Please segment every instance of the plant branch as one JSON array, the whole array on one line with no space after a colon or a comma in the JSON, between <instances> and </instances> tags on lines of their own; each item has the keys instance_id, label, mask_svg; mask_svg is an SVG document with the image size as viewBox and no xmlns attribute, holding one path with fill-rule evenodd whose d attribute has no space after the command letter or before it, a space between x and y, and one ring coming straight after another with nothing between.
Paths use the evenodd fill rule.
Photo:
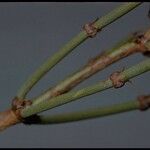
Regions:
<instances>
[{"instance_id":1,"label":"plant branch","mask_svg":"<svg viewBox=\"0 0 150 150\"><path fill-rule=\"evenodd\" d=\"M64 123L67 122L78 121L82 120L95 118L98 117L102 117L115 114L131 111L139 109L141 110L141 102L139 98L139 97L135 100L134 100L126 102L121 102L121 103L108 106L103 107L99 107L76 112L66 113L55 115L49 115L45 116L41 115L36 117L37 118L28 118L25 123L26 124L46 124ZM150 104L150 95L146 96L144 96L143 102L145 101L148 105L148 106L145 110L149 108Z\"/></svg>"},{"instance_id":2,"label":"plant branch","mask_svg":"<svg viewBox=\"0 0 150 150\"><path fill-rule=\"evenodd\" d=\"M49 99L65 93L69 91L77 85L83 81L96 73L101 70L102 70L113 63L119 60L132 54L134 54L138 52L143 53L150 50L149 49L148 46L147 46L150 39L150 29L141 35L143 35L143 37L139 39L139 37L134 35L130 36L124 40L120 42L111 49L97 56L89 61L86 66L82 68L78 71L71 75L61 82L54 87L47 90L43 93L37 97L33 98L33 103L36 104L41 102L41 101Z\"/></svg>"},{"instance_id":3,"label":"plant branch","mask_svg":"<svg viewBox=\"0 0 150 150\"><path fill-rule=\"evenodd\" d=\"M20 123L20 120L19 120L14 112L14 111L11 110L13 109L9 109L3 112L0 112L0 131L1 131L9 127L18 123Z\"/></svg>"},{"instance_id":4,"label":"plant branch","mask_svg":"<svg viewBox=\"0 0 150 150\"><path fill-rule=\"evenodd\" d=\"M81 98L98 92L103 91L110 88L115 87L114 85L120 83L124 83L137 76L145 72L150 71L150 59L148 59L144 61L123 71L118 73L117 77L116 74L111 74L116 76L116 79L110 77L106 80L100 82L92 86L87 87L77 91L68 92L68 93L58 96L46 101L43 101L37 104L32 104L32 105L25 108L21 111L21 116L24 118L28 117L35 114L39 113L52 108L57 107L70 102Z\"/></svg>"},{"instance_id":5,"label":"plant branch","mask_svg":"<svg viewBox=\"0 0 150 150\"><path fill-rule=\"evenodd\" d=\"M89 37L93 37L93 32L95 32L94 35L103 28L114 21L127 13L142 3L140 2L129 2L131 3L127 3L123 4L115 9L105 16L99 19L95 22L87 25L84 31L82 31L71 40L56 53L51 57L34 72L21 87L18 92L17 97L21 99L24 99L27 94L38 81L51 69L60 61L66 56L75 48L83 42ZM88 34L91 33L92 35L92 36ZM91 31L89 32L86 31Z\"/></svg>"}]
</instances>

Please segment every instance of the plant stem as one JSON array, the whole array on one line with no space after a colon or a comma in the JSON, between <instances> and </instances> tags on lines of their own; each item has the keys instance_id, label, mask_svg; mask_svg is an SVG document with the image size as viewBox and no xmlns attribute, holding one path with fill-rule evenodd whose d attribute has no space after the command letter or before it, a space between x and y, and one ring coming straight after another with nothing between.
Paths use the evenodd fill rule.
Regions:
<instances>
[{"instance_id":1,"label":"plant stem","mask_svg":"<svg viewBox=\"0 0 150 150\"><path fill-rule=\"evenodd\" d=\"M42 112L46 110L51 109L70 102L81 98L98 92L103 91L105 90L113 87L113 83L111 79L109 77L108 79L100 82L99 83L92 86L87 87L77 91L68 92L68 93L55 97L50 100L40 102L40 103L34 105L34 104L30 106L23 109L21 113L21 115L23 118L28 117L35 114ZM148 59L127 69L120 73L119 77L125 82L131 79L132 78L137 76L141 74L150 70L150 59Z\"/></svg>"},{"instance_id":2,"label":"plant stem","mask_svg":"<svg viewBox=\"0 0 150 150\"><path fill-rule=\"evenodd\" d=\"M13 109L10 109L6 110L2 112L0 112L0 131L2 131L7 128L13 125L20 123L20 121L16 116L16 114L11 110Z\"/></svg>"},{"instance_id":3,"label":"plant stem","mask_svg":"<svg viewBox=\"0 0 150 150\"><path fill-rule=\"evenodd\" d=\"M100 19L95 22L95 27L99 28L100 29L108 25L116 20L130 11L142 3L140 2L127 2L123 4L118 7L117 8L113 10L105 16L101 17Z\"/></svg>"},{"instance_id":4,"label":"plant stem","mask_svg":"<svg viewBox=\"0 0 150 150\"><path fill-rule=\"evenodd\" d=\"M88 36L85 31L82 31L71 40L63 47L56 53L51 57L34 72L27 80L19 90L17 96L18 98L23 99L24 99L27 94L38 81L51 69L60 61L66 56L75 48L83 42L88 38ZM101 29L103 28L114 21L127 13L142 3L140 2L129 2L131 3L127 3L123 4L109 13L109 14L99 19L93 24L97 29Z\"/></svg>"},{"instance_id":5,"label":"plant stem","mask_svg":"<svg viewBox=\"0 0 150 150\"><path fill-rule=\"evenodd\" d=\"M102 70L113 63L121 59L130 55L138 52L142 52L147 50L147 47L144 46L144 47L135 42L135 41L137 37L133 36L130 36L124 40L120 42L111 49L107 51L104 52L104 54L99 55L94 58L89 62L82 68L78 71L71 75L61 82L54 87L49 89L37 97L33 98L33 103L36 104L41 102L41 101L49 99L65 93L69 91L74 87L89 77L101 70ZM150 37L150 34L148 29L143 35L146 35L146 40L149 41ZM148 42L145 42L145 46Z\"/></svg>"},{"instance_id":6,"label":"plant stem","mask_svg":"<svg viewBox=\"0 0 150 150\"><path fill-rule=\"evenodd\" d=\"M43 116L43 115L38 116L38 120L35 123L33 120L31 124L46 124L63 123L67 122L78 121L93 118L99 117L103 117L106 116L120 113L130 111L135 110L139 108L139 104L137 100L134 100L130 101L122 103L109 106L93 108L94 109L89 109L82 111L75 112L69 113L60 114L56 115Z\"/></svg>"},{"instance_id":7,"label":"plant stem","mask_svg":"<svg viewBox=\"0 0 150 150\"><path fill-rule=\"evenodd\" d=\"M145 95L147 96L142 96L142 103L141 102L139 97L141 97L140 95L136 100L134 100L125 102L121 102L121 103L108 106L103 107L99 107L76 112L66 113L55 115L49 115L45 116L41 115L37 116L36 120L33 118L27 122L30 124L46 124L63 123L67 122L78 121L88 119L90 119L98 117L102 117L106 116L120 113L127 112L139 109L140 110L147 110L150 106L150 95ZM141 109L143 106L143 103L147 104L144 107L146 106L146 108L142 109Z\"/></svg>"}]
</instances>

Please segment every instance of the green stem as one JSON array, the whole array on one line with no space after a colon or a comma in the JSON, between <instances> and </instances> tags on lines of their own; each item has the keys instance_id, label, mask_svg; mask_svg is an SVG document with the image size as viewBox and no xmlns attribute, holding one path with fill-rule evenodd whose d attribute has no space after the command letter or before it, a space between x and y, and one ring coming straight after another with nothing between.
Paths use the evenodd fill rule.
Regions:
<instances>
[{"instance_id":1,"label":"green stem","mask_svg":"<svg viewBox=\"0 0 150 150\"><path fill-rule=\"evenodd\" d=\"M51 69L60 61L67 55L75 48L88 38L88 36L85 31L83 31L81 32L71 40L63 47L56 53L51 57L33 73L34 74L27 79L27 80L19 90L17 96L18 98L23 99L24 99L27 94L38 81ZM102 29L103 28L114 21L120 17L124 15L142 3L140 2L129 2L131 3L127 3L123 4L109 13L109 14L97 20L94 24L94 26L98 28L98 29Z\"/></svg>"},{"instance_id":2,"label":"green stem","mask_svg":"<svg viewBox=\"0 0 150 150\"><path fill-rule=\"evenodd\" d=\"M56 115L43 116L43 115L38 116L38 120L36 122L32 122L31 124L35 123L36 124L46 124L63 123L67 122L78 121L93 118L99 117L103 117L106 116L120 113L134 110L139 109L139 104L137 100L133 100L135 101L130 101L122 103L109 106L93 108L94 109L89 109L82 111L75 112L69 113L60 114Z\"/></svg>"},{"instance_id":3,"label":"green stem","mask_svg":"<svg viewBox=\"0 0 150 150\"><path fill-rule=\"evenodd\" d=\"M34 105L34 104L30 106L23 109L21 113L21 115L23 118L39 113L49 109L51 109L70 102L95 93L108 89L113 87L112 79L111 81L109 77L107 80L99 82L99 83L92 86L87 87L77 91L68 92L68 93L58 96L46 101L44 101ZM148 59L127 69L120 73L120 78L125 82L138 75L148 71L150 70L150 59ZM133 74L132 72L133 70Z\"/></svg>"},{"instance_id":4,"label":"green stem","mask_svg":"<svg viewBox=\"0 0 150 150\"><path fill-rule=\"evenodd\" d=\"M34 98L33 99L33 103L36 104L40 103L40 102L65 93L69 91L77 85L83 81L99 71L103 70L105 68L121 59L126 57L132 54L134 54L138 52L143 53L144 51L148 51L150 48L147 43L150 43L149 41L150 37L150 33L148 29L144 34L143 32L144 38L146 34L146 36L145 41L142 46L136 42L137 37L132 34L132 37L131 35L127 38L123 40L114 46L115 47L111 49L107 51L106 51L100 55L96 56L95 58L91 59L93 61L88 62L87 65L86 65L78 71L73 74L69 76L64 80L59 83L54 87L47 90L40 95Z\"/></svg>"},{"instance_id":5,"label":"green stem","mask_svg":"<svg viewBox=\"0 0 150 150\"><path fill-rule=\"evenodd\" d=\"M70 90L77 85L89 77L101 70L105 68L111 64L124 57L126 57L131 54L134 53L128 49L136 46L136 44L132 42L134 38L133 35L122 41L115 45L114 48L111 49L107 51L105 51L105 54L100 55L98 59L91 65L85 65L85 67L79 69L79 71L77 71L71 75L67 77L66 78L66 79L57 84L55 87L51 88L50 88L38 96L32 99L35 104L39 103L44 100L50 99L51 98L65 93ZM105 59L109 60L108 61L104 63L104 59ZM105 58L104 58L100 56L105 55ZM96 64L100 64L98 65L96 66ZM94 60L95 58L91 59ZM123 54L123 55L120 54L124 53ZM106 59L108 58L110 58L110 59ZM114 52L114 56L113 54ZM95 65L96 67L94 67ZM129 51L131 52L128 52Z\"/></svg>"},{"instance_id":6,"label":"green stem","mask_svg":"<svg viewBox=\"0 0 150 150\"><path fill-rule=\"evenodd\" d=\"M118 7L109 13L105 16L101 17L100 19L96 21L95 26L96 27L100 29L108 25L116 20L130 11L142 3L140 2L127 2L123 4Z\"/></svg>"}]
</instances>

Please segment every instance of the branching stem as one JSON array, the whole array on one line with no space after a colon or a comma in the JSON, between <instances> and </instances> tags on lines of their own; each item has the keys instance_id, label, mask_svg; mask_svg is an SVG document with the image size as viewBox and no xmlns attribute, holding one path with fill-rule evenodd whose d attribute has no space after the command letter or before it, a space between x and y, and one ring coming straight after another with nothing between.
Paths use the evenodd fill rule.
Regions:
<instances>
[{"instance_id":1,"label":"branching stem","mask_svg":"<svg viewBox=\"0 0 150 150\"><path fill-rule=\"evenodd\" d=\"M34 104L30 106L23 109L21 113L21 115L23 118L28 117L35 114L42 112L49 109L63 105L72 101L74 101L81 98L98 92L103 91L105 90L113 87L113 83L111 79L109 77L108 79L100 82L92 86L87 87L80 90L76 91L69 92L53 98L49 100L40 102L40 103L34 105ZM124 82L126 82L132 78L133 78L145 72L150 71L150 59L148 59L136 65L124 70L124 71L120 73L119 78Z\"/></svg>"},{"instance_id":2,"label":"branching stem","mask_svg":"<svg viewBox=\"0 0 150 150\"><path fill-rule=\"evenodd\" d=\"M143 53L149 50L150 50L147 45L148 45L150 38L150 30L148 30L142 35L147 38L144 39L145 43L141 44L142 43L142 39L138 39L138 44L136 41L138 37L134 36L133 35L120 42L111 49L97 56L89 61L86 66L82 68L78 71L71 75L61 82L59 83L54 87L49 89L37 97L33 98L33 103L35 104L40 103L40 102L65 93L69 91L77 85L83 81L96 73L101 70L102 70L113 63L132 54L139 53L137 52ZM140 45L139 43L140 41Z\"/></svg>"},{"instance_id":3,"label":"branching stem","mask_svg":"<svg viewBox=\"0 0 150 150\"><path fill-rule=\"evenodd\" d=\"M66 56L75 48L83 42L88 38L88 33L87 35L85 31L82 31L77 35L65 45L59 50L43 64L31 75L19 90L17 94L17 97L21 99L24 99L27 94L38 81L51 69L60 61ZM95 27L100 30L117 19L124 15L142 3L140 2L128 2L130 3L125 3L115 9L105 16L97 20L93 25Z\"/></svg>"}]
</instances>

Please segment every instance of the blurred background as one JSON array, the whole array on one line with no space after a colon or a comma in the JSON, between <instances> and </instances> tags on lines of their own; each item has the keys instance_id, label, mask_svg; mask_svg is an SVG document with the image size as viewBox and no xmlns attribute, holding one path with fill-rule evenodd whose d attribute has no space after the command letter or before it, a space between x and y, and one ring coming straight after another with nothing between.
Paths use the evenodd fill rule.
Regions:
<instances>
[{"instance_id":1,"label":"blurred background","mask_svg":"<svg viewBox=\"0 0 150 150\"><path fill-rule=\"evenodd\" d=\"M30 2L22 3L24 2L4 3L4 2L0 4L0 91L0 110L2 111L10 106L11 101L20 87L27 78L30 75L50 56L52 55L69 40L81 31L84 24L92 21L104 15L122 3L118 2L89 2L85 3L63 2L59 3L53 2ZM69 147L73 148L86 147L102 147L121 147L125 148L138 147L150 147L149 139L150 139L149 129L150 123L150 110L144 112L136 111L101 118L69 123L38 126L36 125L26 125L20 124L12 127L0 133L0 148L34 148L36 147L41 148L65 148ZM31 98L39 94L44 90L55 85L71 73L75 71L86 63L91 58L113 46L113 45L133 32L142 30L150 27L150 20L147 15L149 10L150 4L145 2L141 5L118 20L105 28L94 38L87 40L78 47L70 54L66 57L41 80L29 94L27 98ZM97 106L105 106L111 104L115 104L120 102L134 99L141 94L149 94L149 89L150 73L148 72L133 79L132 80L132 84L128 83L123 87L119 89L112 89L86 97L81 100L44 112L43 114L53 114L80 110ZM112 65L88 79L75 88L76 90L96 83L108 77L114 71L120 70L124 67L127 68L147 58L139 54L135 54Z\"/></svg>"}]
</instances>

